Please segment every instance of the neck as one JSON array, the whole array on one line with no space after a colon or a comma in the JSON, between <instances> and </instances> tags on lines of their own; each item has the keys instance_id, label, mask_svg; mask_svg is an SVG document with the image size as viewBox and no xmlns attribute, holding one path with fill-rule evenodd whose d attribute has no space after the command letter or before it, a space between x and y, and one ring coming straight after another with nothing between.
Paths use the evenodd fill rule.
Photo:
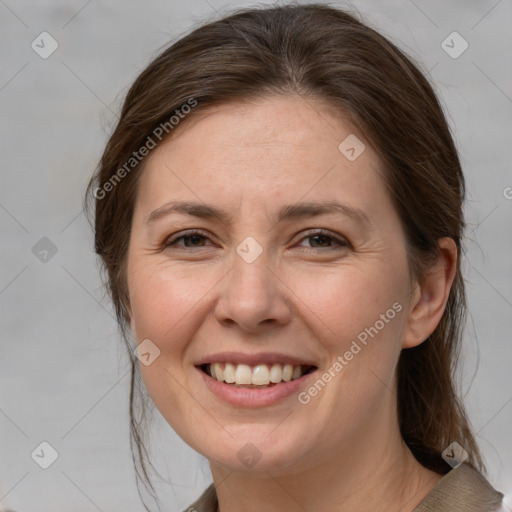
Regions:
<instances>
[{"instance_id":1,"label":"neck","mask_svg":"<svg viewBox=\"0 0 512 512\"><path fill-rule=\"evenodd\" d=\"M419 464L401 438L397 424L391 430L371 428L376 432L360 432L357 439L351 439L349 444L327 459L323 458L322 463L294 473L266 471L255 472L234 472L213 462L210 465L219 503L219 512L233 512L241 510L248 512L259 512L263 510L270 512L301 512L314 510L318 512L355 512L364 511L383 512L391 509L412 512L439 480L442 476L425 468Z\"/></svg>"}]
</instances>

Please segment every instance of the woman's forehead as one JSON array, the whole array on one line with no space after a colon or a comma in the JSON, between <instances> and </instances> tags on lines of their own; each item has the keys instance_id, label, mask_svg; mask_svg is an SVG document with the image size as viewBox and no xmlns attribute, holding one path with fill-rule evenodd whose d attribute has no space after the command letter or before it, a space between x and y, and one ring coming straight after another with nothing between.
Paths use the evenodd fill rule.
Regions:
<instances>
[{"instance_id":1,"label":"woman's forehead","mask_svg":"<svg viewBox=\"0 0 512 512\"><path fill-rule=\"evenodd\" d=\"M312 108L300 99L297 100L271 100L266 104L234 106L230 105L226 110L218 109L188 125L179 136L173 137L154 150L147 162L139 183L135 220L146 223L153 213L176 201L205 203L245 222L249 216L254 222L265 221L276 222L284 207L301 204L324 204L338 202L350 209L362 212L374 229L382 229L381 224L386 224L386 230L400 224L381 175L382 171L378 157L366 139L351 132L353 127L334 115L322 120L322 112L310 123L296 124ZM259 137L256 129L254 139L241 137L231 119L251 130L260 123L282 129L282 135L273 139L266 136ZM347 221L352 222L356 216L344 215ZM254 117L255 125L251 126Z\"/></svg>"},{"instance_id":2,"label":"woman's forehead","mask_svg":"<svg viewBox=\"0 0 512 512\"><path fill-rule=\"evenodd\" d=\"M187 132L192 131L194 137L200 134L207 135L205 143L221 143L227 147L232 143L233 147L253 147L259 144L294 144L302 148L302 138L324 140L326 144L338 145L343 138L343 134L355 133L356 129L348 116L340 109L317 97L307 97L296 94L290 95L275 95L230 102L203 108L198 106L188 118L181 122L182 129L176 131L169 141L186 138ZM222 130L213 129L221 126ZM357 133L361 138L365 135Z\"/></svg>"},{"instance_id":3,"label":"woman's forehead","mask_svg":"<svg viewBox=\"0 0 512 512\"><path fill-rule=\"evenodd\" d=\"M262 189L270 194L275 190L282 194L294 187L314 194L325 188L354 186L361 194L381 172L379 159L371 146L361 133L357 132L350 122L324 108L317 110L299 97L266 99L256 104L231 104L200 115L186 124L182 129L154 150L148 157L142 179L146 184L146 191L151 193L161 191L163 183L172 183L187 178L188 184L198 188L217 189L226 192L237 187L254 193Z\"/></svg>"}]
</instances>

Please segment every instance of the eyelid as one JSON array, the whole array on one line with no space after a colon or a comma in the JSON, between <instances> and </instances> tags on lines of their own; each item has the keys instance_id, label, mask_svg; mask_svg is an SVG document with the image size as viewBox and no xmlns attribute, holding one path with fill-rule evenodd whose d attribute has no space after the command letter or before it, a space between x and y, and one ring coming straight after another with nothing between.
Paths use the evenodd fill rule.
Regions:
<instances>
[{"instance_id":1,"label":"eyelid","mask_svg":"<svg viewBox=\"0 0 512 512\"><path fill-rule=\"evenodd\" d=\"M319 235L324 235L335 241L339 247L351 247L351 243L344 236L336 234L328 230L321 228L311 228L302 233L302 236L299 241L300 242L308 238ZM199 229L190 229L167 238L162 245L162 250L173 245L182 238L191 236L198 235L211 240L211 237L205 232ZM325 251L329 249L333 249L336 247L318 248L311 247L306 249ZM194 248L189 248L181 245L182 250L194 250Z\"/></svg>"},{"instance_id":2,"label":"eyelid","mask_svg":"<svg viewBox=\"0 0 512 512\"><path fill-rule=\"evenodd\" d=\"M182 232L179 232L166 238L162 244L164 249L169 246L173 244L177 241L185 237L188 237L196 235L202 236L206 239L211 239L211 236L207 233L199 229L189 229L191 230L186 230ZM184 247L186 249L190 249L185 247Z\"/></svg>"},{"instance_id":3,"label":"eyelid","mask_svg":"<svg viewBox=\"0 0 512 512\"><path fill-rule=\"evenodd\" d=\"M298 241L300 242L307 238L319 235L325 235L333 240L338 243L339 247L351 247L351 245L347 238L341 235L334 233L329 230L321 228L311 228L302 234L302 238ZM336 247L328 247L323 250L333 249ZM312 247L308 249L316 249Z\"/></svg>"}]
</instances>

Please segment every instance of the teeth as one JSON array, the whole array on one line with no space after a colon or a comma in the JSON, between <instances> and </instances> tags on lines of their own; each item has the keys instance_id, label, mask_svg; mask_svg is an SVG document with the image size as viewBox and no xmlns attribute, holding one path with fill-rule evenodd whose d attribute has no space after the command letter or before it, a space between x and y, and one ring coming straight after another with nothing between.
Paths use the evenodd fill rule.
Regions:
<instances>
[{"instance_id":1,"label":"teeth","mask_svg":"<svg viewBox=\"0 0 512 512\"><path fill-rule=\"evenodd\" d=\"M270 382L275 383L280 383L282 379L282 375L283 371L281 365L277 364L273 364L270 370Z\"/></svg>"},{"instance_id":2,"label":"teeth","mask_svg":"<svg viewBox=\"0 0 512 512\"><path fill-rule=\"evenodd\" d=\"M214 370L215 378L220 381L223 380L223 374L222 370L219 365L214 365Z\"/></svg>"},{"instance_id":3,"label":"teeth","mask_svg":"<svg viewBox=\"0 0 512 512\"><path fill-rule=\"evenodd\" d=\"M225 383L234 383L236 379L236 376L235 369L234 365L230 363L226 363L223 375Z\"/></svg>"},{"instance_id":4,"label":"teeth","mask_svg":"<svg viewBox=\"0 0 512 512\"><path fill-rule=\"evenodd\" d=\"M270 373L267 365L257 365L252 372L252 384L257 385L268 385L270 382Z\"/></svg>"},{"instance_id":5,"label":"teeth","mask_svg":"<svg viewBox=\"0 0 512 512\"><path fill-rule=\"evenodd\" d=\"M292 380L294 380L302 376L301 366L297 366L293 368L292 376Z\"/></svg>"},{"instance_id":6,"label":"teeth","mask_svg":"<svg viewBox=\"0 0 512 512\"><path fill-rule=\"evenodd\" d=\"M242 364L238 364L235 373L235 383L240 384L251 384L251 369L249 366Z\"/></svg>"},{"instance_id":7,"label":"teeth","mask_svg":"<svg viewBox=\"0 0 512 512\"><path fill-rule=\"evenodd\" d=\"M303 374L303 367L300 365L294 366L290 364L271 364L273 365L260 364L253 367L245 364L219 363L214 363L209 365L208 371L211 376L221 382L239 385L249 385L266 386L279 383L283 381L286 382L300 378Z\"/></svg>"},{"instance_id":8,"label":"teeth","mask_svg":"<svg viewBox=\"0 0 512 512\"><path fill-rule=\"evenodd\" d=\"M293 373L293 366L289 364L287 364L283 366L282 379L284 381L289 381L292 379Z\"/></svg>"}]
</instances>

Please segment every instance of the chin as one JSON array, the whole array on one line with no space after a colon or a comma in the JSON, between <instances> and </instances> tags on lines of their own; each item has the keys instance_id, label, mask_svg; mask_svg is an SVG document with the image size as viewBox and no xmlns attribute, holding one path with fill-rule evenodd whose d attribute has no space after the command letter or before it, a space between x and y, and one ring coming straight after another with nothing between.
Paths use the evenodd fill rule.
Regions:
<instances>
[{"instance_id":1,"label":"chin","mask_svg":"<svg viewBox=\"0 0 512 512\"><path fill-rule=\"evenodd\" d=\"M196 445L195 449L209 460L210 464L219 465L230 471L237 472L246 472L256 475L260 473L268 478L268 471L274 475L282 473L288 475L293 467L293 472L299 470L300 460L304 455L304 443L298 439L291 439L289 435L279 439L269 434L274 427L262 429L261 436L252 431L252 435L242 436L234 435L230 438L227 434L222 437L225 441L221 445L217 443L214 451L204 446Z\"/></svg>"}]
</instances>

